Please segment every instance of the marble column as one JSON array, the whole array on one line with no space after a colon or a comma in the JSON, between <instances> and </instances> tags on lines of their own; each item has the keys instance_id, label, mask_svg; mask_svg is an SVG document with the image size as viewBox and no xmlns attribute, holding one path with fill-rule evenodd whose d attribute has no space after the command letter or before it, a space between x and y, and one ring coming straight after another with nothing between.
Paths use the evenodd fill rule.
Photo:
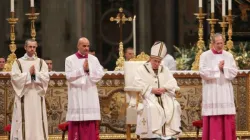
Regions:
<instances>
[{"instance_id":1,"label":"marble column","mask_svg":"<svg viewBox=\"0 0 250 140\"><path fill-rule=\"evenodd\" d=\"M138 18L139 22L138 26L139 32L139 49L141 53L143 51L148 54L150 53L150 49L152 44L151 33L151 23L150 0L139 0L138 3L139 10L139 14Z\"/></svg>"},{"instance_id":2,"label":"marble column","mask_svg":"<svg viewBox=\"0 0 250 140\"><path fill-rule=\"evenodd\" d=\"M84 4L85 4L84 0L77 0L71 1L68 0L68 4L67 2L68 8L68 12L67 23L69 24L70 28L69 32L70 37L69 42L70 47L66 49L72 53L74 53L76 51L77 47L77 43L79 38L83 36L82 33L82 26L83 13L84 13L82 9Z\"/></svg>"},{"instance_id":3,"label":"marble column","mask_svg":"<svg viewBox=\"0 0 250 140\"><path fill-rule=\"evenodd\" d=\"M92 45L93 46L95 46L96 45L94 39L93 41L94 37L94 21L95 17L94 12L95 5L94 7L95 0L84 0L83 9L83 13L82 11L83 15L82 24L83 26L82 31L84 36L87 37Z\"/></svg>"},{"instance_id":4,"label":"marble column","mask_svg":"<svg viewBox=\"0 0 250 140\"><path fill-rule=\"evenodd\" d=\"M73 0L75 1L67 0L41 0L41 8L42 6L41 12L42 34L42 57L49 57L53 60L54 70L59 71L64 71L64 66L65 58L70 55L77 51L77 42L80 37L83 36L82 33L84 31L82 26L83 13L85 13L83 10L84 4L92 1L84 0ZM88 20L90 19L85 19Z\"/></svg>"},{"instance_id":5,"label":"marble column","mask_svg":"<svg viewBox=\"0 0 250 140\"><path fill-rule=\"evenodd\" d=\"M54 70L59 71L64 71L64 62L67 55L69 55L67 48L68 47L73 47L68 45L69 40L68 36L67 36L71 26L75 26L67 24L67 20L66 19L68 6L67 4L67 0L41 0L41 15L40 15L42 27L42 39L41 43L42 51L42 57L50 57L53 61L53 66Z\"/></svg>"},{"instance_id":6,"label":"marble column","mask_svg":"<svg viewBox=\"0 0 250 140\"><path fill-rule=\"evenodd\" d=\"M3 25L5 21L4 22L5 18L3 15L5 14L3 14L4 12L4 7L7 7L3 4L6 2L2 0L1 2L0 0L0 10L1 8L0 13L0 30L4 32L0 32L0 57L4 56L4 55L3 51L5 47L4 43L4 39L5 37L4 38L5 33L4 30L4 26Z\"/></svg>"},{"instance_id":7,"label":"marble column","mask_svg":"<svg viewBox=\"0 0 250 140\"><path fill-rule=\"evenodd\" d=\"M178 44L180 45L184 45L184 29L185 29L183 24L184 22L184 15L185 17L184 13L185 5L186 4L184 0L183 2L185 3L179 2L178 5L179 8L178 13L178 17L179 21L178 26L179 31L178 32ZM176 15L177 17L177 14Z\"/></svg>"},{"instance_id":8,"label":"marble column","mask_svg":"<svg viewBox=\"0 0 250 140\"><path fill-rule=\"evenodd\" d=\"M166 0L165 3L166 8L165 9L166 15L165 13L166 17L165 16L166 20L166 27L165 31L166 37L166 45L168 50L166 51L171 54L174 50L173 45L177 45L175 43L177 42L175 37L177 32L175 29L176 29L175 18L175 10L176 12L175 8L178 8L175 5L175 1L177 0ZM178 18L177 14L176 17L177 18Z\"/></svg>"},{"instance_id":9,"label":"marble column","mask_svg":"<svg viewBox=\"0 0 250 140\"><path fill-rule=\"evenodd\" d=\"M6 19L10 17L10 1L2 0L0 0L0 32L1 30L0 35L0 56L2 56L6 58L7 58L7 57L10 53L8 44L11 43L7 40L9 40L10 27L8 21Z\"/></svg>"}]
</instances>

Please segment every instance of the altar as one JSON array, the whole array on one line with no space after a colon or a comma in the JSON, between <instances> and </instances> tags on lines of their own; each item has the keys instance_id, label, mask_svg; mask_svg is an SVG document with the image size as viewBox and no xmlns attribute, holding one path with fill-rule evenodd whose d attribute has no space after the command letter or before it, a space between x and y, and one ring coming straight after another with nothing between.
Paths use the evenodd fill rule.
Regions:
<instances>
[{"instance_id":1,"label":"altar","mask_svg":"<svg viewBox=\"0 0 250 140\"><path fill-rule=\"evenodd\" d=\"M104 77L98 84L98 88L100 100L102 119L100 123L100 139L126 139L126 126L125 122L126 107L124 87L124 71L107 71ZM192 126L192 122L201 119L201 101L202 85L200 76L198 71L173 71L174 76L177 80L178 84L180 87L180 91L176 97L181 105L182 111L182 121L183 133L181 137L183 139L194 138L196 135L196 129ZM47 92L46 99L47 112L50 138L52 140L61 138L61 132L58 128L58 124L64 123L67 109L67 83L64 72L54 72L50 74L51 78L49 84L49 88ZM237 136L244 137L250 137L250 108L249 104L250 98L250 70L241 70L233 82L237 112ZM0 139L7 139L7 135L3 129L5 125L10 124L12 115L12 110L14 93L10 81L10 76L8 72L2 72L0 75ZM132 134L132 138L136 138L135 134ZM133 133L135 129L133 125L132 129Z\"/></svg>"}]
</instances>

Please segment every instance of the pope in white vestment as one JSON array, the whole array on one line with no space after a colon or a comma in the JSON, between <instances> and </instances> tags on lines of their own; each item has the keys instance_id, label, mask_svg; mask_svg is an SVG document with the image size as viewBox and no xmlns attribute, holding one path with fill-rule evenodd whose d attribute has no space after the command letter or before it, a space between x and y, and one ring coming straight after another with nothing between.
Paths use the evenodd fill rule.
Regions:
<instances>
[{"instance_id":1,"label":"pope in white vestment","mask_svg":"<svg viewBox=\"0 0 250 140\"><path fill-rule=\"evenodd\" d=\"M13 114L11 128L11 133L10 140L48 140L48 128L46 111L45 100L45 94L48 86L49 78L48 69L47 65L44 60L40 59L35 56L36 46L37 48L37 42L33 40L26 40L25 46L26 54L13 63L11 74L11 81L13 88L15 92L15 96L13 108Z\"/></svg>"},{"instance_id":2,"label":"pope in white vestment","mask_svg":"<svg viewBox=\"0 0 250 140\"><path fill-rule=\"evenodd\" d=\"M133 85L142 89L141 93L141 97L144 103L139 104L138 108L138 112L136 132L137 135L140 135L141 138L149 138L170 139L175 138L179 136L181 132L181 109L179 104L175 98L175 91L180 89L179 88L175 79L167 67L160 65L162 59L166 53L166 45L162 42L156 42L153 46L151 50L151 56L149 62L146 63L139 67L135 75L135 80Z\"/></svg>"},{"instance_id":3,"label":"pope in white vestment","mask_svg":"<svg viewBox=\"0 0 250 140\"><path fill-rule=\"evenodd\" d=\"M68 108L66 118L67 121L69 121L69 128L68 139L71 140L79 139L80 140L95 140L99 138L98 126L97 121L101 120L100 110L99 97L97 88L96 83L101 80L104 75L103 67L100 64L98 60L94 55L88 54L89 48L89 43L88 39L83 37L79 39L78 44L78 52L74 54L67 57L65 62L65 66L66 78L68 82Z\"/></svg>"},{"instance_id":4,"label":"pope in white vestment","mask_svg":"<svg viewBox=\"0 0 250 140\"><path fill-rule=\"evenodd\" d=\"M202 109L203 123L203 127L202 140L235 140L236 138L235 116L236 112L234 100L234 95L233 90L232 81L237 75L237 69L235 61L232 54L228 52L223 50L224 46L224 42L223 38L221 34L215 34L212 40L213 48L203 53L200 58L200 62L199 66L200 71L200 75L202 79L203 88L202 89Z\"/></svg>"}]
</instances>

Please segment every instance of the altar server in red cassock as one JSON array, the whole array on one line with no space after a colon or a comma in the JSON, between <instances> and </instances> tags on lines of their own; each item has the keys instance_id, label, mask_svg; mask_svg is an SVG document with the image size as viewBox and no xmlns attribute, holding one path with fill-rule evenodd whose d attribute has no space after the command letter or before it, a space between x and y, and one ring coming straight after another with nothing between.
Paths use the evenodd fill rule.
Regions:
<instances>
[{"instance_id":1,"label":"altar server in red cassock","mask_svg":"<svg viewBox=\"0 0 250 140\"><path fill-rule=\"evenodd\" d=\"M202 107L203 125L203 129L202 140L235 140L236 138L235 116L236 112L234 100L234 95L233 90L232 81L237 75L237 69L235 61L232 54L224 50L224 40L222 34L215 34L212 39L213 48L205 52L201 55L200 60L199 68L203 86L202 93Z\"/></svg>"},{"instance_id":2,"label":"altar server in red cassock","mask_svg":"<svg viewBox=\"0 0 250 140\"><path fill-rule=\"evenodd\" d=\"M101 119L100 110L99 98L96 83L101 80L104 75L103 67L100 64L98 60L94 55L88 54L89 50L89 46L90 44L88 39L84 37L79 39L77 47L79 51L67 57L65 63L65 70L66 76L68 83L68 108L67 112L66 119L69 123L69 127L68 138L70 140L95 140L99 139L99 132L97 123Z\"/></svg>"}]
</instances>

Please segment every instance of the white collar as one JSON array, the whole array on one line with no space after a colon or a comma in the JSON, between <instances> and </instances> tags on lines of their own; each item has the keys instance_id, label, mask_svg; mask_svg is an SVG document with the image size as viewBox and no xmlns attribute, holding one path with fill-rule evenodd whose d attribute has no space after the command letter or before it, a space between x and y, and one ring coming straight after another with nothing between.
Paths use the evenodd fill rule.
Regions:
<instances>
[{"instance_id":1,"label":"white collar","mask_svg":"<svg viewBox=\"0 0 250 140\"><path fill-rule=\"evenodd\" d=\"M28 56L26 52L25 54L22 58L22 59L27 60L35 60L37 57L34 55L31 57Z\"/></svg>"}]
</instances>

